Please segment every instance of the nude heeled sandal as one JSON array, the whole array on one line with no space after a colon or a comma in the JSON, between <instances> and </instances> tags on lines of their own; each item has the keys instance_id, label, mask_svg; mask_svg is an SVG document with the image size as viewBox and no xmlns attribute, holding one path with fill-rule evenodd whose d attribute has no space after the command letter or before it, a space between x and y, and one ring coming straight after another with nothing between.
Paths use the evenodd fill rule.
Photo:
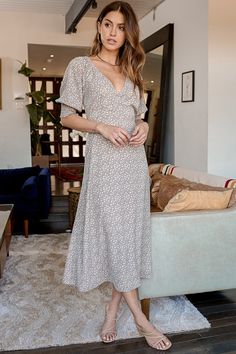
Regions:
<instances>
[{"instance_id":1,"label":"nude heeled sandal","mask_svg":"<svg viewBox=\"0 0 236 354\"><path fill-rule=\"evenodd\" d=\"M144 336L149 346L153 348L161 351L165 351L169 349L172 345L172 344L168 338L164 335L163 334L159 336L156 335L151 332L147 332L143 331L142 327L136 323L136 326L138 331L141 336ZM165 344L166 343L164 348L157 348L157 346L163 339ZM157 340L152 343L150 341L151 339L155 339Z\"/></svg>"},{"instance_id":2,"label":"nude heeled sandal","mask_svg":"<svg viewBox=\"0 0 236 354\"><path fill-rule=\"evenodd\" d=\"M105 308L105 318L104 323L102 327L102 330L100 334L100 337L103 343L110 343L115 341L116 340L117 332L115 327L116 325L117 318L109 317L108 312L108 308L109 304L107 304ZM106 321L113 321L115 322L114 326L107 328L106 325ZM115 338L109 340L105 339L106 336L110 334Z\"/></svg>"}]
</instances>

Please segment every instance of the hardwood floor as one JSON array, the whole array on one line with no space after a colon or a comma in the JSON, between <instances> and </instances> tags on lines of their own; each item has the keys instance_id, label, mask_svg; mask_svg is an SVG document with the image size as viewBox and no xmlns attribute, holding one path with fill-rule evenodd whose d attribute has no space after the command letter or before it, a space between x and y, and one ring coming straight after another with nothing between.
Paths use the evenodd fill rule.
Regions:
<instances>
[{"instance_id":1,"label":"hardwood floor","mask_svg":"<svg viewBox=\"0 0 236 354\"><path fill-rule=\"evenodd\" d=\"M167 352L171 354L175 354L179 353L184 354L206 353L219 354L236 354L236 289L223 291L189 295L188 298L209 321L212 327L210 329L195 331L169 336L173 343L172 348ZM42 354L131 354L144 354L161 353L147 346L144 338L136 338L127 340L120 340L110 344L96 343L76 345L72 345L63 347L55 347L33 350L11 351L4 351L0 353ZM68 228L67 189L71 186L55 180L52 184L53 195L54 195L51 214L48 222L41 226L42 231L46 233L51 232L63 232Z\"/></svg>"}]
</instances>

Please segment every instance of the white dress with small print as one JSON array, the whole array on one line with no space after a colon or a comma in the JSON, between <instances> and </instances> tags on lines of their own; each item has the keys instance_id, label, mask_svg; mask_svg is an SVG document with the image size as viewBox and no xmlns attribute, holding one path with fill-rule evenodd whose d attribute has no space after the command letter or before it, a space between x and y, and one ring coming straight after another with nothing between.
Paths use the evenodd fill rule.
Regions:
<instances>
[{"instance_id":1,"label":"white dress with small print","mask_svg":"<svg viewBox=\"0 0 236 354\"><path fill-rule=\"evenodd\" d=\"M112 282L117 290L127 292L140 286L143 278L150 278L151 272L150 204L150 188L148 168L144 146L134 146L116 147L108 140L98 133L88 133L86 143L84 173L81 191L70 242L63 280L65 284L76 286L79 290L84 292L95 288L106 281ZM62 83L58 101L62 104L61 117L80 111L84 107L87 119L121 127L131 134L134 129L137 115L144 113L147 109L137 87L127 78L121 91L117 92L113 84L96 66L89 57L77 57L70 62L66 70Z\"/></svg>"}]
</instances>

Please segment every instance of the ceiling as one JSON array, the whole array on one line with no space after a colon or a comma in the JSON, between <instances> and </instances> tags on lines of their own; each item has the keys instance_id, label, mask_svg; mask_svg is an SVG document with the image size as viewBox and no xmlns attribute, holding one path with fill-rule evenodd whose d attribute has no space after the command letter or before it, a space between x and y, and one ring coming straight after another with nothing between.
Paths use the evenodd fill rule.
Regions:
<instances>
[{"instance_id":1,"label":"ceiling","mask_svg":"<svg viewBox=\"0 0 236 354\"><path fill-rule=\"evenodd\" d=\"M90 48L80 47L59 46L47 45L28 44L28 65L35 70L33 76L55 76L53 77L63 76L63 74L67 65L72 58L82 55L87 55ZM0 0L0 11L46 13L65 15L75 0ZM125 0L134 8L139 20L149 12L165 0ZM110 3L113 0L96 0L97 4L97 9L90 8L85 15L85 17L98 17L103 7ZM50 55L53 54L54 58L50 61ZM46 67L47 71L43 71L43 67Z\"/></svg>"},{"instance_id":2,"label":"ceiling","mask_svg":"<svg viewBox=\"0 0 236 354\"><path fill-rule=\"evenodd\" d=\"M81 46L79 47L46 45L30 44L28 46L28 55L29 59L28 63L29 67L34 69L32 76L39 77L41 76L62 77L64 73L66 67L71 59L78 56L83 56L89 54L90 48ZM162 57L162 46L150 52L156 55L154 57L158 56ZM53 59L49 58L51 54L55 55ZM44 67L46 67L46 71L41 70Z\"/></svg>"},{"instance_id":3,"label":"ceiling","mask_svg":"<svg viewBox=\"0 0 236 354\"><path fill-rule=\"evenodd\" d=\"M78 56L83 56L89 54L89 47L72 47L68 46L64 47L60 46L43 45L29 44L28 48L29 56L29 67L36 69L32 76L35 77L62 77L64 73L66 67L71 59ZM144 68L142 75L144 80L146 89L152 89L155 87L160 86L160 76L162 64L163 45L146 54L146 60ZM52 53L54 56L52 62L47 62L46 58L50 60L50 56ZM42 59L44 64L47 69L44 73L42 70Z\"/></svg>"},{"instance_id":4,"label":"ceiling","mask_svg":"<svg viewBox=\"0 0 236 354\"><path fill-rule=\"evenodd\" d=\"M75 57L80 56L87 55L89 51L89 47L63 46L48 45L28 44L28 64L30 68L34 69L32 76L44 76L59 77L63 76L66 67L71 59ZM53 59L50 63L50 55L54 55ZM47 71L43 71L43 67L45 67Z\"/></svg>"},{"instance_id":5,"label":"ceiling","mask_svg":"<svg viewBox=\"0 0 236 354\"><path fill-rule=\"evenodd\" d=\"M27 12L48 13L65 15L67 13L74 1L75 0L0 0L0 11L10 11ZM130 4L135 10L136 14L139 19L146 15L149 11L161 3L164 0L145 0L147 1L139 0L127 0ZM97 9L90 8L86 14L87 17L98 17L99 14L103 7L110 3L113 0L96 0L97 4Z\"/></svg>"}]
</instances>

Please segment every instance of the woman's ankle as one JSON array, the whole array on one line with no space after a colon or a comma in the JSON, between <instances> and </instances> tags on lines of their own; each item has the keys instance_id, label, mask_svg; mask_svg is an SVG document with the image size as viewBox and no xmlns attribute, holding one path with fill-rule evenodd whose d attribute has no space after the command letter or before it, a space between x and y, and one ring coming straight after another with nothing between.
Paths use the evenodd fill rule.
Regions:
<instances>
[{"instance_id":1,"label":"woman's ankle","mask_svg":"<svg viewBox=\"0 0 236 354\"><path fill-rule=\"evenodd\" d=\"M149 322L147 318L143 312L139 313L141 312L134 314L133 315L134 319L135 323L136 323L141 326L147 324Z\"/></svg>"},{"instance_id":2,"label":"woman's ankle","mask_svg":"<svg viewBox=\"0 0 236 354\"><path fill-rule=\"evenodd\" d=\"M119 306L119 303L118 305L115 301L114 303L112 300L107 304L107 310L110 312L114 312L115 314L118 310Z\"/></svg>"}]
</instances>

